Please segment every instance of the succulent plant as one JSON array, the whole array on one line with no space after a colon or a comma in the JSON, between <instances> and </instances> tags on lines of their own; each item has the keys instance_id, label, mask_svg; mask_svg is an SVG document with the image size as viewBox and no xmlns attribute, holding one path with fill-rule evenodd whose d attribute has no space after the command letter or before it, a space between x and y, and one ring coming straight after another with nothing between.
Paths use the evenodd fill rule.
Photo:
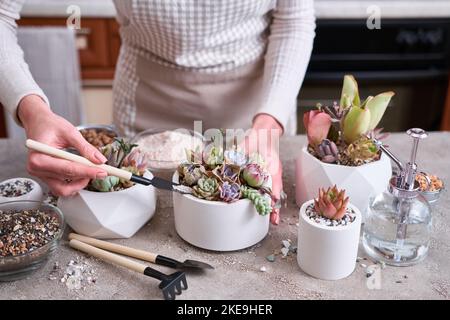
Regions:
<instances>
[{"instance_id":1,"label":"succulent plant","mask_svg":"<svg viewBox=\"0 0 450 320\"><path fill-rule=\"evenodd\" d=\"M359 139L348 145L344 152L344 157L348 163L347 164L351 165L356 166L371 162L379 159L380 153L377 147L374 142L370 139L362 136Z\"/></svg>"},{"instance_id":2,"label":"succulent plant","mask_svg":"<svg viewBox=\"0 0 450 320\"><path fill-rule=\"evenodd\" d=\"M203 152L203 160L205 164L213 168L217 166L222 164L224 161L224 156L223 149L219 147L213 146L212 146L208 148Z\"/></svg>"},{"instance_id":3,"label":"succulent plant","mask_svg":"<svg viewBox=\"0 0 450 320\"><path fill-rule=\"evenodd\" d=\"M242 197L251 200L255 207L257 211L260 215L266 215L272 212L271 199L269 195L263 193L259 190L245 186L241 186L241 189Z\"/></svg>"},{"instance_id":4,"label":"succulent plant","mask_svg":"<svg viewBox=\"0 0 450 320\"><path fill-rule=\"evenodd\" d=\"M375 128L377 129L370 130L367 134L367 136L369 139L382 140L386 139L389 135L389 133L383 132L384 128Z\"/></svg>"},{"instance_id":5,"label":"succulent plant","mask_svg":"<svg viewBox=\"0 0 450 320\"><path fill-rule=\"evenodd\" d=\"M349 144L358 139L361 135L365 134L369 131L375 129L384 114L389 103L395 92L384 92L374 97L370 96L362 103L361 103L358 90L358 84L352 75L345 75L341 98L340 105L348 111L341 123L342 125L341 129L344 141Z\"/></svg>"},{"instance_id":6,"label":"succulent plant","mask_svg":"<svg viewBox=\"0 0 450 320\"><path fill-rule=\"evenodd\" d=\"M198 180L197 185L193 186L193 193L196 197L207 200L216 200L219 194L218 182L214 177L210 177L204 176Z\"/></svg>"},{"instance_id":7,"label":"succulent plant","mask_svg":"<svg viewBox=\"0 0 450 320\"><path fill-rule=\"evenodd\" d=\"M219 180L224 181L237 182L239 179L241 168L240 166L229 164L223 164L223 165L216 167L212 172Z\"/></svg>"},{"instance_id":8,"label":"succulent plant","mask_svg":"<svg viewBox=\"0 0 450 320\"><path fill-rule=\"evenodd\" d=\"M230 203L239 200L241 195L240 184L236 183L225 181L219 187L219 195L220 199L226 202Z\"/></svg>"},{"instance_id":9,"label":"succulent plant","mask_svg":"<svg viewBox=\"0 0 450 320\"><path fill-rule=\"evenodd\" d=\"M338 161L339 157L339 151L336 145L333 141L330 141L329 139L325 139L316 147L316 152L321 161L328 163L335 163Z\"/></svg>"},{"instance_id":10,"label":"succulent plant","mask_svg":"<svg viewBox=\"0 0 450 320\"><path fill-rule=\"evenodd\" d=\"M327 138L331 125L331 117L326 113L319 110L313 110L305 113L303 118L303 122L305 127L308 139L309 144L314 147L321 143L321 141Z\"/></svg>"},{"instance_id":11,"label":"succulent plant","mask_svg":"<svg viewBox=\"0 0 450 320\"><path fill-rule=\"evenodd\" d=\"M122 162L122 167L131 167L136 168L136 169L134 173L140 174L138 175L143 175L147 168L149 159L147 154L141 150L139 149L135 149L128 154Z\"/></svg>"},{"instance_id":12,"label":"succulent plant","mask_svg":"<svg viewBox=\"0 0 450 320\"><path fill-rule=\"evenodd\" d=\"M115 187L119 184L120 180L118 177L112 176L107 176L106 178L102 179L95 179L90 182L90 187L95 190L101 192L107 192L114 191L114 187Z\"/></svg>"},{"instance_id":13,"label":"succulent plant","mask_svg":"<svg viewBox=\"0 0 450 320\"><path fill-rule=\"evenodd\" d=\"M230 149L232 150L226 150L224 153L224 161L226 164L230 164L234 165L241 166L245 165L247 162L247 158L244 152L234 149Z\"/></svg>"},{"instance_id":14,"label":"succulent plant","mask_svg":"<svg viewBox=\"0 0 450 320\"><path fill-rule=\"evenodd\" d=\"M329 219L336 220L340 220L345 216L349 198L345 196L345 190L338 190L336 185L332 188L328 188L326 191L323 187L319 189L319 198L314 200L314 208L317 213Z\"/></svg>"},{"instance_id":15,"label":"succulent plant","mask_svg":"<svg viewBox=\"0 0 450 320\"><path fill-rule=\"evenodd\" d=\"M181 181L184 185L191 186L197 184L198 180L203 177L206 172L204 167L202 165L196 164L184 163L186 164L181 164L178 168L178 172L180 176Z\"/></svg>"},{"instance_id":16,"label":"succulent plant","mask_svg":"<svg viewBox=\"0 0 450 320\"><path fill-rule=\"evenodd\" d=\"M107 164L115 167L120 168L125 157L131 152L133 148L138 145L129 143L122 139L116 139L114 142L101 148L102 153L107 159Z\"/></svg>"},{"instance_id":17,"label":"succulent plant","mask_svg":"<svg viewBox=\"0 0 450 320\"><path fill-rule=\"evenodd\" d=\"M254 163L250 163L252 164L247 164L244 168L242 172L242 177L247 184L251 187L258 188L262 186L266 183L269 178L269 176L267 172L259 165Z\"/></svg>"}]
</instances>

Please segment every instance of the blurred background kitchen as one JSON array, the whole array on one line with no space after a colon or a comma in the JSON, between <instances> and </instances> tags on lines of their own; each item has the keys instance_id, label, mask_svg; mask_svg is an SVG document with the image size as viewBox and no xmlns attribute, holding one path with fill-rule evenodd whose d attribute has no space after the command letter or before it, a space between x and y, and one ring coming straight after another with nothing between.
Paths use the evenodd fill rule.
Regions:
<instances>
[{"instance_id":1,"label":"blurred background kitchen","mask_svg":"<svg viewBox=\"0 0 450 320\"><path fill-rule=\"evenodd\" d=\"M344 74L351 73L357 78L362 96L391 90L397 92L381 124L388 131L402 131L414 126L430 130L450 130L450 0L315 0L317 23L315 46L304 84L298 98L298 108L299 120L306 109L314 107L318 102L330 105L339 98ZM53 109L77 125L83 123L108 124L112 123L112 82L120 47L119 27L115 19L115 9L111 0L27 0L21 14L18 38L34 76L49 98ZM24 134L0 108L0 137L15 137ZM81 24L74 34L66 28L54 29L55 25L65 27L69 16L77 14L78 7L81 12ZM298 132L304 131L300 120ZM381 13L381 21L375 20Z\"/></svg>"}]
</instances>

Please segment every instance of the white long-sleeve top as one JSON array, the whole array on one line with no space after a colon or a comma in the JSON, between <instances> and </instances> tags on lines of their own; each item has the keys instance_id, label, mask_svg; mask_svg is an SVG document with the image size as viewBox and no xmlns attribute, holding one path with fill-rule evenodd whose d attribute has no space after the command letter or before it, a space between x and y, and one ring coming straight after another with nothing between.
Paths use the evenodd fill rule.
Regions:
<instances>
[{"instance_id":1,"label":"white long-sleeve top","mask_svg":"<svg viewBox=\"0 0 450 320\"><path fill-rule=\"evenodd\" d=\"M266 113L272 115L284 126L287 122L303 80L312 49L315 25L313 0L137 0L115 0L123 44L129 48L128 55L124 55L118 70L127 75L121 79L130 79L127 83L116 82L114 89L121 93L131 92L136 84L136 76L132 64L137 55L143 55L159 63L169 67L187 69L195 72L214 73L228 71L256 60L265 56L262 105L258 113ZM15 32L16 27L15 20L19 18L19 13L24 0L0 0L0 101L13 115L21 98L32 93L37 94L46 99L44 94L34 81L23 59L23 54L17 43ZM133 110L124 113L122 108L123 117L132 117ZM132 101L128 101L129 108L133 108Z\"/></svg>"}]
</instances>

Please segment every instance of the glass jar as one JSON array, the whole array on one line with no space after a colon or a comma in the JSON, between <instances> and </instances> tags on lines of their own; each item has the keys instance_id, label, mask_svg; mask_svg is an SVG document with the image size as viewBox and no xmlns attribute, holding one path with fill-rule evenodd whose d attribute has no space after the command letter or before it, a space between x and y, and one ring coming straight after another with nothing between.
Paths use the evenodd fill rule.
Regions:
<instances>
[{"instance_id":1,"label":"glass jar","mask_svg":"<svg viewBox=\"0 0 450 320\"><path fill-rule=\"evenodd\" d=\"M397 266L407 266L415 264L421 261L426 257L429 246L432 222L431 209L427 201L418 191L418 184L414 186L414 190L406 190L397 187L396 178L392 177L388 190L371 199L367 214L367 219L364 227L363 238L363 245L365 250L369 256L378 261L383 261L387 264Z\"/></svg>"}]
</instances>

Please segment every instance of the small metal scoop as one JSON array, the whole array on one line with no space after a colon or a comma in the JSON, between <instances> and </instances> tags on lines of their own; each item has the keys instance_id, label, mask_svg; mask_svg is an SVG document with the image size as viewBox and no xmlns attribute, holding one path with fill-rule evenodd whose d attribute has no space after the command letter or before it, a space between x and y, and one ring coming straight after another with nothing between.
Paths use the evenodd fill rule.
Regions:
<instances>
[{"instance_id":1,"label":"small metal scoop","mask_svg":"<svg viewBox=\"0 0 450 320\"><path fill-rule=\"evenodd\" d=\"M97 239L73 233L69 233L69 240L75 239L99 248L138 259L160 265L176 269L214 269L214 267L204 262L193 260L186 260L183 262L178 261L171 258L149 252L142 250L131 248L126 246L120 245Z\"/></svg>"}]
</instances>

